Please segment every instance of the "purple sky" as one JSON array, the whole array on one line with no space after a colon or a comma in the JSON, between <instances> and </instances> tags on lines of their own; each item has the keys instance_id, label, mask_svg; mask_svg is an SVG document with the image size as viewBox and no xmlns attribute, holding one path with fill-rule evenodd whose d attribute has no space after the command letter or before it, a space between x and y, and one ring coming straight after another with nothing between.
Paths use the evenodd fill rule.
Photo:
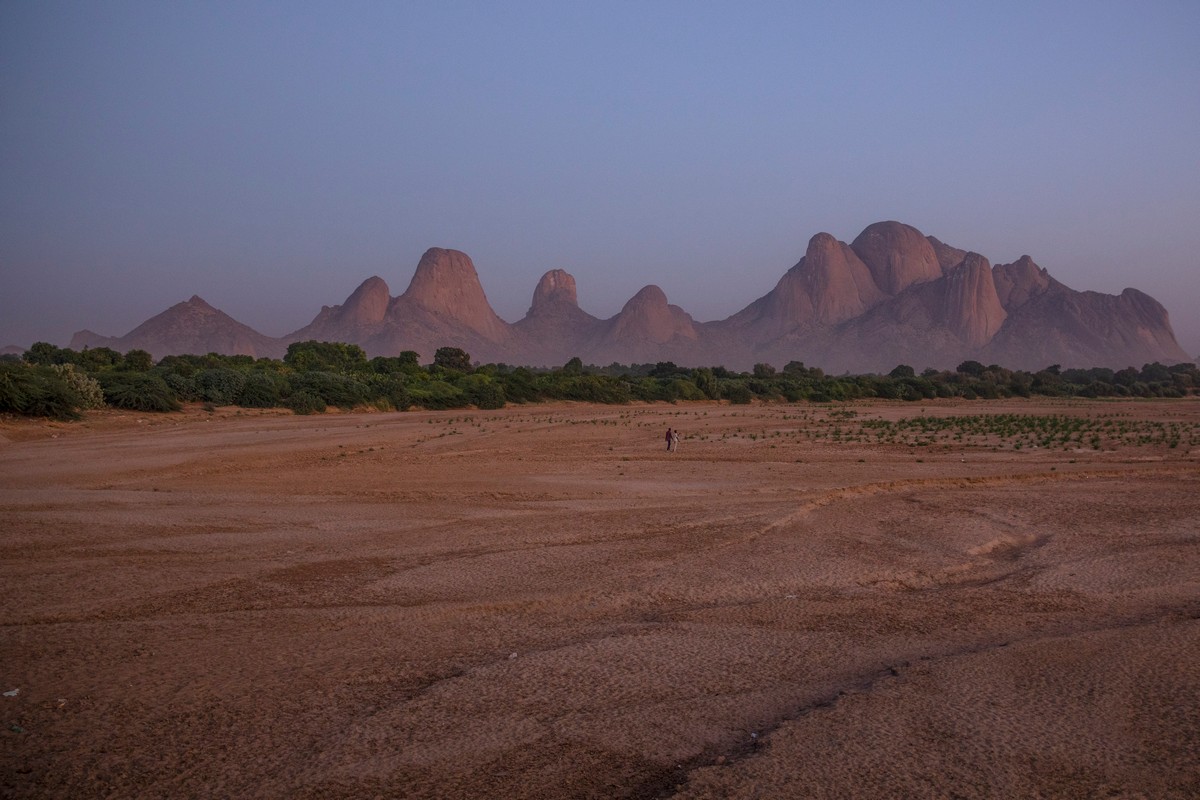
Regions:
<instances>
[{"instance_id":1,"label":"purple sky","mask_svg":"<svg viewBox=\"0 0 1200 800\"><path fill-rule=\"evenodd\" d=\"M6 1L0 13L0 344L65 343L78 328L117 336L193 293L269 336L289 333L376 273L399 295L427 247L452 247L471 255L496 312L511 322L523 316L540 274L561 267L576 276L582 308L605 318L648 282L702 321L726 317L771 289L819 230L848 242L872 221L895 219L1002 264L1027 253L1068 286L1111 293L1133 285L1165 303L1183 347L1200 355L1200 2L804 3L117 2Z\"/></svg>"}]
</instances>

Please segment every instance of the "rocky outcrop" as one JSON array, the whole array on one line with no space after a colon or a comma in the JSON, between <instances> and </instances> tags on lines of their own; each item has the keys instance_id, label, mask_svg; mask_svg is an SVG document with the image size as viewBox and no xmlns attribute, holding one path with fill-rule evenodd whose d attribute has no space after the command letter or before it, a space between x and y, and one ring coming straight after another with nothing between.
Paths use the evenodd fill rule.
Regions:
<instances>
[{"instance_id":1,"label":"rocky outcrop","mask_svg":"<svg viewBox=\"0 0 1200 800\"><path fill-rule=\"evenodd\" d=\"M1024 369L1036 370L1051 364L1066 366L1137 366L1156 361L1171 363L1190 360L1174 338L1166 309L1146 294L1131 288L1117 295L1075 291L1050 278L1041 291L1011 293L1009 297L1008 318L997 335L982 348L979 360ZM1040 281L1031 285L1035 290L1042 285Z\"/></svg>"},{"instance_id":2,"label":"rocky outcrop","mask_svg":"<svg viewBox=\"0 0 1200 800\"><path fill-rule=\"evenodd\" d=\"M323 306L315 319L307 326L285 337L289 341L302 341L306 340L358 342L377 333L384 323L391 301L388 285L381 277L373 276L362 283L340 306Z\"/></svg>"},{"instance_id":3,"label":"rocky outcrop","mask_svg":"<svg viewBox=\"0 0 1200 800\"><path fill-rule=\"evenodd\" d=\"M389 316L401 315L413 308L423 310L434 317L463 328L487 339L499 342L509 337L508 325L494 313L487 299L471 259L461 251L439 248L431 248L422 256L408 288L389 310Z\"/></svg>"},{"instance_id":4,"label":"rocky outcrop","mask_svg":"<svg viewBox=\"0 0 1200 800\"><path fill-rule=\"evenodd\" d=\"M929 240L915 228L898 222L888 221L872 224L863 230L850 246L869 269L877 286L886 294L895 295L912 285L931 281L941 277L944 272L933 247Z\"/></svg>"},{"instance_id":5,"label":"rocky outcrop","mask_svg":"<svg viewBox=\"0 0 1200 800\"><path fill-rule=\"evenodd\" d=\"M998 297L990 266L985 258L975 253L968 253L959 265L949 272L944 278L945 288L943 292L941 318L948 330L957 335L967 347L978 348L987 344L1000 329L1007 316L1006 312Z\"/></svg>"},{"instance_id":6,"label":"rocky outcrop","mask_svg":"<svg viewBox=\"0 0 1200 800\"><path fill-rule=\"evenodd\" d=\"M600 336L601 321L578 307L575 278L559 268L544 274L535 289L531 305L525 317L512 326L520 340L518 350L529 356L521 362L537 365L561 365L574 356L582 356L592 341Z\"/></svg>"},{"instance_id":7,"label":"rocky outcrop","mask_svg":"<svg viewBox=\"0 0 1200 800\"><path fill-rule=\"evenodd\" d=\"M1015 263L1004 265L997 265L993 270L993 278L1001 304L1007 309L1019 308L1031 299L1048 291L1056 285L1062 289L1066 288L1052 279L1044 269L1037 266L1029 256L1024 255Z\"/></svg>"},{"instance_id":8,"label":"rocky outcrop","mask_svg":"<svg viewBox=\"0 0 1200 800\"><path fill-rule=\"evenodd\" d=\"M555 309L562 307L578 308L576 283L574 277L562 269L555 269L547 272L541 277L535 289L528 315L532 316L541 313L551 312Z\"/></svg>"},{"instance_id":9,"label":"rocky outcrop","mask_svg":"<svg viewBox=\"0 0 1200 800\"><path fill-rule=\"evenodd\" d=\"M935 237L928 235L927 239L932 247L943 275L948 273L960 264L967 255L967 251L945 244Z\"/></svg>"},{"instance_id":10,"label":"rocky outcrop","mask_svg":"<svg viewBox=\"0 0 1200 800\"><path fill-rule=\"evenodd\" d=\"M513 352L513 330L491 308L470 257L460 251L433 247L424 253L404 295L389 297L387 284L379 277L368 279L340 306L323 308L311 324L285 337L289 342L310 339L346 341L362 345L369 355L393 355L404 350L415 350L425 361L430 361L438 348L444 346L460 347L479 360L502 360Z\"/></svg>"},{"instance_id":11,"label":"rocky outcrop","mask_svg":"<svg viewBox=\"0 0 1200 800\"><path fill-rule=\"evenodd\" d=\"M695 341L698 337L692 318L678 306L670 305L664 292L657 285L647 285L629 300L618 314L609 320L603 335L606 341L614 343L641 344L645 343L662 344L677 340Z\"/></svg>"},{"instance_id":12,"label":"rocky outcrop","mask_svg":"<svg viewBox=\"0 0 1200 800\"><path fill-rule=\"evenodd\" d=\"M818 233L810 239L804 258L785 274L773 290L728 320L730 327L741 329L741 335L759 342L767 341L802 329L836 324L859 315L883 299L884 295L876 285L868 268L851 248L827 233Z\"/></svg>"},{"instance_id":13,"label":"rocky outcrop","mask_svg":"<svg viewBox=\"0 0 1200 800\"><path fill-rule=\"evenodd\" d=\"M810 239L805 258L805 281L812 301L814 318L817 323L831 325L858 316L882 300L884 295L868 264L861 260L856 251L828 234L820 233Z\"/></svg>"}]
</instances>

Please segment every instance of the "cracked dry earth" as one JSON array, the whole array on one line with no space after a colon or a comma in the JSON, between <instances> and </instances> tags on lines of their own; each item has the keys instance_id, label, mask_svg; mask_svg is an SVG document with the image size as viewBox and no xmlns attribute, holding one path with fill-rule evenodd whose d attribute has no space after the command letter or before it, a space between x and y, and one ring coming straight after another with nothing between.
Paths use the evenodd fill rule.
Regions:
<instances>
[{"instance_id":1,"label":"cracked dry earth","mask_svg":"<svg viewBox=\"0 0 1200 800\"><path fill-rule=\"evenodd\" d=\"M109 412L75 424L7 421L0 425L0 691L0 794L7 797L477 798L1200 797L1200 453L1191 444L1014 450L1003 443L917 447L809 438L835 411L827 407L694 405L530 406L493 411L309 416L199 411L150 417ZM999 402L854 405L859 419L1008 413L1086 415L1200 424L1200 402L1140 403ZM666 426L683 430L679 452L665 453Z\"/></svg>"}]
</instances>

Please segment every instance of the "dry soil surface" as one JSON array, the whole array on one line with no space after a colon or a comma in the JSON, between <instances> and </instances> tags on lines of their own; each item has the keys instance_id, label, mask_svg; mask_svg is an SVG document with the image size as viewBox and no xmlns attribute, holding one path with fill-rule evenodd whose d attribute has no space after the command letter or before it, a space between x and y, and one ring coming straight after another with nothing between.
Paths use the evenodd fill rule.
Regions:
<instances>
[{"instance_id":1,"label":"dry soil surface","mask_svg":"<svg viewBox=\"0 0 1200 800\"><path fill-rule=\"evenodd\" d=\"M268 413L95 414L82 423L0 421L0 794L12 797L355 797L466 798L1109 797L1198 798L1200 785L1200 401L1147 402L979 402L834 406L525 406L496 411L298 416ZM683 431L677 453L664 448L668 425Z\"/></svg>"}]
</instances>

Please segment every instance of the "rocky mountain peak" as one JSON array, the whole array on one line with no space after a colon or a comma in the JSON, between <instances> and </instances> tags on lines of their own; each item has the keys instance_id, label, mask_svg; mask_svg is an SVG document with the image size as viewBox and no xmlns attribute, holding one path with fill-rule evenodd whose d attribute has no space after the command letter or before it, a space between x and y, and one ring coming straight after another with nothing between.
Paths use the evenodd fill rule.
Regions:
<instances>
[{"instance_id":1,"label":"rocky mountain peak","mask_svg":"<svg viewBox=\"0 0 1200 800\"><path fill-rule=\"evenodd\" d=\"M476 332L497 340L507 336L507 324L497 316L489 304L471 259L461 251L431 247L422 257L408 288L399 300L444 318L453 320Z\"/></svg>"},{"instance_id":2,"label":"rocky mountain peak","mask_svg":"<svg viewBox=\"0 0 1200 800\"><path fill-rule=\"evenodd\" d=\"M188 300L175 306L181 310L185 308L193 311L209 313L215 313L218 311L198 295L192 295Z\"/></svg>"},{"instance_id":3,"label":"rocky mountain peak","mask_svg":"<svg viewBox=\"0 0 1200 800\"><path fill-rule=\"evenodd\" d=\"M827 233L818 233L810 239L801 270L815 320L823 324L835 324L860 314L883 299L883 295L873 278L869 269L852 248Z\"/></svg>"},{"instance_id":4,"label":"rocky mountain peak","mask_svg":"<svg viewBox=\"0 0 1200 800\"><path fill-rule=\"evenodd\" d=\"M385 316L391 300L388 284L379 276L372 276L359 285L341 307L341 315L343 319L360 324L371 324L381 322Z\"/></svg>"},{"instance_id":5,"label":"rocky mountain peak","mask_svg":"<svg viewBox=\"0 0 1200 800\"><path fill-rule=\"evenodd\" d=\"M1032 298L1044 293L1050 289L1054 282L1045 269L1040 268L1028 255L1024 255L1015 262L1005 265L998 265L993 268L993 278L1000 301L1006 309L1019 308Z\"/></svg>"},{"instance_id":6,"label":"rocky mountain peak","mask_svg":"<svg viewBox=\"0 0 1200 800\"><path fill-rule=\"evenodd\" d=\"M942 276L943 271L933 247L929 240L915 228L895 221L873 223L863 230L850 246L858 256L867 266L878 288L888 295L896 295L909 286L934 280Z\"/></svg>"},{"instance_id":7,"label":"rocky mountain peak","mask_svg":"<svg viewBox=\"0 0 1200 800\"><path fill-rule=\"evenodd\" d=\"M670 305L663 290L655 285L647 285L632 297L612 321L611 337L621 340L662 343L677 337L695 339L697 334L690 317L678 307Z\"/></svg>"},{"instance_id":8,"label":"rocky mountain peak","mask_svg":"<svg viewBox=\"0 0 1200 800\"><path fill-rule=\"evenodd\" d=\"M561 269L547 271L540 279L535 289L529 314L534 314L552 307L564 304L578 307L575 277Z\"/></svg>"},{"instance_id":9,"label":"rocky mountain peak","mask_svg":"<svg viewBox=\"0 0 1200 800\"><path fill-rule=\"evenodd\" d=\"M928 236L927 238L933 249L935 254L944 275L961 264L968 252L946 244L933 236Z\"/></svg>"}]
</instances>

